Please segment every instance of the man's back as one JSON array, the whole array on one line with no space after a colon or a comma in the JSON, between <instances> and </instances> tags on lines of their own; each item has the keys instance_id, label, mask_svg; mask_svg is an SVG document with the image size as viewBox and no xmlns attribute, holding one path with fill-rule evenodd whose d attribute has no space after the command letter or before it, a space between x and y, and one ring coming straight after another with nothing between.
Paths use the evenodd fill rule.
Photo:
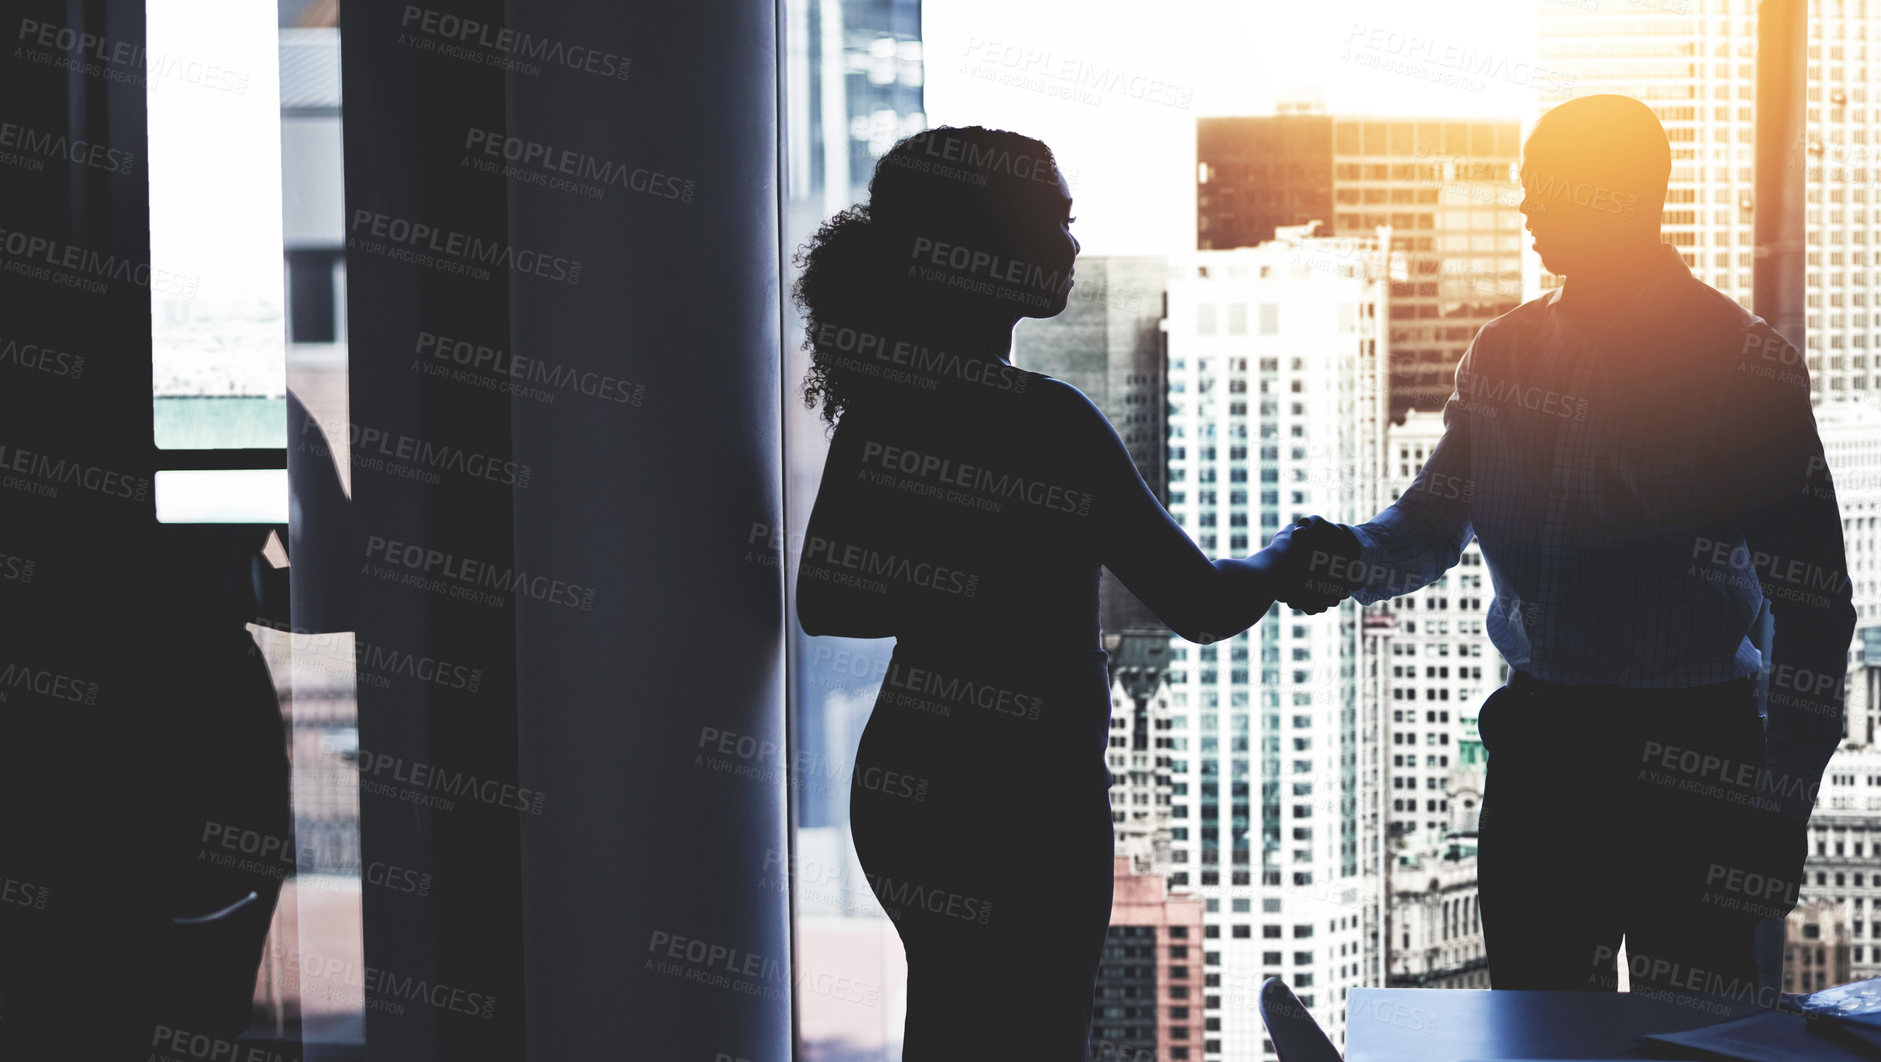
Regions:
<instances>
[{"instance_id":1,"label":"man's back","mask_svg":"<svg viewBox=\"0 0 1881 1062\"><path fill-rule=\"evenodd\" d=\"M1468 522L1481 543L1497 591L1488 615L1488 632L1512 666L1555 681L1649 687L1710 684L1754 672L1760 659L1745 636L1762 602L1757 565L1740 544L1771 489L1758 452L1795 428L1773 418L1808 401L1805 378L1786 384L1761 374L1763 364L1779 365L1794 353L1764 322L1690 274L1673 247L1663 245L1664 258L1645 283L1622 300L1589 305L1558 289L1486 324L1461 364L1445 420L1469 451L1434 461L1411 491L1457 488L1434 479L1450 467L1467 467ZM1814 576L1826 586L1842 575L1839 569Z\"/></svg>"},{"instance_id":2,"label":"man's back","mask_svg":"<svg viewBox=\"0 0 1881 1062\"><path fill-rule=\"evenodd\" d=\"M1494 583L1485 628L1511 666L1509 681L1475 709L1488 764L1480 816L1478 893L1494 988L1611 989L1623 941L1635 989L1689 991L1695 979L1755 986L1754 925L1795 903L1753 903L1729 882L1747 877L1794 886L1802 877L1813 788L1842 736L1842 686L1855 620L1838 510L1811 404L1808 370L1795 350L1763 322L1697 279L1660 232L1674 150L1653 108L1628 97L1595 94L1553 106L1539 120L1522 148L1523 214L1544 268L1567 279L1564 288L1491 321L1461 360L1442 435L1408 490L1368 523L1321 533L1328 553L1355 574L1305 584L1293 597L1312 605L1346 591L1365 604L1404 594L1440 579L1476 535ZM1766 601L1772 613L1767 686L1755 677L1767 660L1749 634ZM1561 850L1586 856L1563 866Z\"/></svg>"}]
</instances>

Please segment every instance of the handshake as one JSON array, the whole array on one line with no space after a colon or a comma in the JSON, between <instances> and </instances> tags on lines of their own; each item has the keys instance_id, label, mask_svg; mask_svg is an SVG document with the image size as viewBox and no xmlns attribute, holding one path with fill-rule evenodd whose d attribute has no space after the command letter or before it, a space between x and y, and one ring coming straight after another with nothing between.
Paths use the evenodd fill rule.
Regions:
<instances>
[{"instance_id":1,"label":"handshake","mask_svg":"<svg viewBox=\"0 0 1881 1062\"><path fill-rule=\"evenodd\" d=\"M1274 596L1288 606L1310 614L1316 614L1334 606L1350 594L1357 584L1350 577L1360 557L1361 543L1349 527L1315 516L1301 518L1278 532L1267 547L1257 555L1278 578Z\"/></svg>"}]
</instances>

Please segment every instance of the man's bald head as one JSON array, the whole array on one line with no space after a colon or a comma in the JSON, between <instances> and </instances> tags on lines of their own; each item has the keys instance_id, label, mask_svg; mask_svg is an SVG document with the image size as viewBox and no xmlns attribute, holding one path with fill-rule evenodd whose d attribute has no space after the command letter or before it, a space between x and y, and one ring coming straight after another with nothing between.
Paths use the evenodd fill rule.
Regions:
<instances>
[{"instance_id":1,"label":"man's bald head","mask_svg":"<svg viewBox=\"0 0 1881 1062\"><path fill-rule=\"evenodd\" d=\"M1545 267L1556 274L1606 272L1652 253L1661 240L1660 225L1671 167L1671 147L1660 120L1646 104L1628 97L1608 94L1576 98L1552 108L1535 124L1524 145L1521 172L1524 197L1521 209Z\"/></svg>"},{"instance_id":2,"label":"man's bald head","mask_svg":"<svg viewBox=\"0 0 1881 1062\"><path fill-rule=\"evenodd\" d=\"M1643 203L1656 207L1662 205L1671 167L1671 152L1668 137L1656 114L1641 101L1614 93L1574 98L1545 113L1530 132L1524 152L1524 169L1535 168L1573 180L1605 185L1619 192L1639 196Z\"/></svg>"}]
</instances>

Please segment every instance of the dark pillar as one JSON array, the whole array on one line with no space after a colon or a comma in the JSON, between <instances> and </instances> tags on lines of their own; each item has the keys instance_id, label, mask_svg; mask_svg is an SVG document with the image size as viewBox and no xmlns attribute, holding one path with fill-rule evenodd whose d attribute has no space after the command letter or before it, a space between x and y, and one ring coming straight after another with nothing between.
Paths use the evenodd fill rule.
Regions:
<instances>
[{"instance_id":1,"label":"dark pillar","mask_svg":"<svg viewBox=\"0 0 1881 1062\"><path fill-rule=\"evenodd\" d=\"M781 525L775 15L767 4L387 3L360 1L342 8L352 427L509 462L494 476L445 472L434 485L354 470L354 603L360 642L482 668L478 689L360 687L362 857L432 874L429 897L365 888L366 965L476 994L480 1004L367 1011L372 1059L787 1058L790 1047L781 582L770 530ZM439 787L467 775L480 781L473 796Z\"/></svg>"}]
</instances>

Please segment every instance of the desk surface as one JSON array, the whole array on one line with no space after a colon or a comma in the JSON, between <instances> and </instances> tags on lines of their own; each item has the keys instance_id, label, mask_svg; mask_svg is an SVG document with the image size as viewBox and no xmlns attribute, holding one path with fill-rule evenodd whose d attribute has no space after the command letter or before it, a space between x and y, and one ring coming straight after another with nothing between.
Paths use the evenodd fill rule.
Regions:
<instances>
[{"instance_id":1,"label":"desk surface","mask_svg":"<svg viewBox=\"0 0 1881 1062\"><path fill-rule=\"evenodd\" d=\"M1469 1059L1618 1059L1666 1057L1662 1046L1656 1056L1634 1038L1642 1034L1679 1031L1744 1016L1758 1009L1753 1002L1712 998L1669 1001L1631 993L1358 988L1348 992L1345 1062L1452 1062Z\"/></svg>"}]
</instances>

